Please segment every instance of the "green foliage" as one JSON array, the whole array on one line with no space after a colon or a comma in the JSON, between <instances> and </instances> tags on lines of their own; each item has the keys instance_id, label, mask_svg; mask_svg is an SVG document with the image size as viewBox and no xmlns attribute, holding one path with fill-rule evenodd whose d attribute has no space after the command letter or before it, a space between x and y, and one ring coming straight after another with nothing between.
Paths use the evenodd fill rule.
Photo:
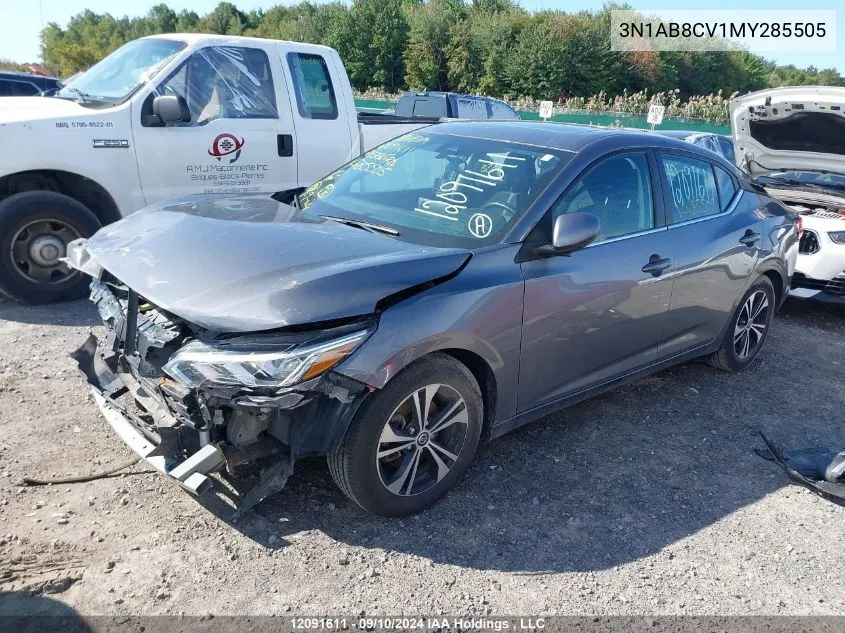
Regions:
<instances>
[{"instance_id":1,"label":"green foliage","mask_svg":"<svg viewBox=\"0 0 845 633\"><path fill-rule=\"evenodd\" d=\"M0 58L0 70L12 71L16 71L27 72L28 70L26 64L15 62L11 60L5 59Z\"/></svg>"},{"instance_id":2,"label":"green foliage","mask_svg":"<svg viewBox=\"0 0 845 633\"><path fill-rule=\"evenodd\" d=\"M177 13L161 2L140 18L116 17L87 10L73 17L64 28L52 22L42 31L42 55L45 65L65 77L90 66L127 41L147 35L172 32L201 32L250 36L325 44L338 49L356 90L378 89L392 93L405 88L455 90L516 98L552 99L564 106L578 98L595 104L612 102L606 95L618 95L634 109L643 97L675 99L689 111L706 112L705 116L720 116L721 95L785 85L845 85L845 80L836 70L780 66L748 52L656 52L622 53L610 51L610 10L624 5L608 4L599 12L544 11L530 14L514 0L354 0L351 4L338 2L315 4L305 1L295 5L245 12L231 2L221 2L204 17L186 9Z\"/></svg>"}]
</instances>

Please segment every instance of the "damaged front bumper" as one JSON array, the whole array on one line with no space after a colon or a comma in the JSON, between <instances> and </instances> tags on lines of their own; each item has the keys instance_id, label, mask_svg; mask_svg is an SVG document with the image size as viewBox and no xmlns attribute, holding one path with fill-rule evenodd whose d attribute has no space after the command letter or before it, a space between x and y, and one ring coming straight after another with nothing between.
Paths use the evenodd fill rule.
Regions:
<instances>
[{"instance_id":1,"label":"damaged front bumper","mask_svg":"<svg viewBox=\"0 0 845 633\"><path fill-rule=\"evenodd\" d=\"M105 419L129 448L154 469L171 478L188 491L196 495L202 494L211 484L208 475L225 463L225 454L216 446L209 443L180 461L162 453L161 446L146 436L142 430L147 424L112 397L126 390L119 376L107 366L98 352L98 341L92 334L85 343L72 355L89 382L94 399Z\"/></svg>"},{"instance_id":2,"label":"damaged front bumper","mask_svg":"<svg viewBox=\"0 0 845 633\"><path fill-rule=\"evenodd\" d=\"M303 383L269 393L245 389L189 389L164 374L160 369L193 333L178 319L140 301L131 290L115 289L98 280L92 283L92 295L109 333L103 345L93 334L72 356L89 383L94 398L106 420L130 448L149 465L197 496L212 486L209 475L224 468L231 475L241 463L266 461L259 483L238 500L238 513L244 512L285 485L297 458L328 453L339 445L355 412L372 389L368 386L331 371Z\"/></svg>"}]
</instances>

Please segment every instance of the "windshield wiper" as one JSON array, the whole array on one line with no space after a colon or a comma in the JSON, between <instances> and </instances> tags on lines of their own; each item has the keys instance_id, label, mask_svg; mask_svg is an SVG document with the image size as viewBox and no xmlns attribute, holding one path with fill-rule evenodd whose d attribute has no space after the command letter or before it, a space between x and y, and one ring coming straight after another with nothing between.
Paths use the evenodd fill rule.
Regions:
<instances>
[{"instance_id":1,"label":"windshield wiper","mask_svg":"<svg viewBox=\"0 0 845 633\"><path fill-rule=\"evenodd\" d=\"M812 191L829 191L832 189L839 191L845 190L845 185L834 182L809 182L795 178L786 178L782 176L775 176L767 174L761 174L758 178L762 183L771 186L783 185L790 187L805 189ZM833 173L831 172L818 172L821 173Z\"/></svg>"},{"instance_id":2,"label":"windshield wiper","mask_svg":"<svg viewBox=\"0 0 845 633\"><path fill-rule=\"evenodd\" d=\"M828 192L832 189L842 191L845 186L835 183L818 183L801 181L796 179L776 177L777 176L758 176L759 184L767 185L771 187L784 186L791 188L802 189L819 192Z\"/></svg>"},{"instance_id":3,"label":"windshield wiper","mask_svg":"<svg viewBox=\"0 0 845 633\"><path fill-rule=\"evenodd\" d=\"M73 93L79 97L78 101L92 103L102 101L94 96L88 93L82 91L77 88L70 86L68 86L61 89L69 93ZM59 96L57 92L57 96Z\"/></svg>"},{"instance_id":4,"label":"windshield wiper","mask_svg":"<svg viewBox=\"0 0 845 633\"><path fill-rule=\"evenodd\" d=\"M393 236L397 236L401 233L395 229L385 226L368 222L333 216L323 215L319 215L320 218L340 223L372 232L377 232Z\"/></svg>"}]
</instances>

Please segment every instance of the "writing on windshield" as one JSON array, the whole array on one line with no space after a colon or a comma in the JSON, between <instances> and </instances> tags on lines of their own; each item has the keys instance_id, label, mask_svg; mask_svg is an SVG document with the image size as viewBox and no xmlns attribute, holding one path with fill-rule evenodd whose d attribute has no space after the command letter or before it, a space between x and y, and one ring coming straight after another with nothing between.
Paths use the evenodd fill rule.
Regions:
<instances>
[{"instance_id":1,"label":"writing on windshield","mask_svg":"<svg viewBox=\"0 0 845 633\"><path fill-rule=\"evenodd\" d=\"M571 153L492 139L465 137L452 134L415 132L392 140L354 160L310 187L300 197L300 207L315 217L323 215L373 223L397 230L401 239L424 244L470 247L489 243L504 235L571 157Z\"/></svg>"},{"instance_id":2,"label":"writing on windshield","mask_svg":"<svg viewBox=\"0 0 845 633\"><path fill-rule=\"evenodd\" d=\"M422 199L420 207L415 207L415 211L453 221L458 221L459 212L466 210L472 192L477 192L484 195L490 187L496 187L505 177L505 169L513 169L517 167L520 161L526 161L523 157L509 156L505 154L487 152L484 157L476 160L481 166L479 171L466 168L453 179L440 185L435 199L426 198ZM514 161L512 165L507 160Z\"/></svg>"}]
</instances>

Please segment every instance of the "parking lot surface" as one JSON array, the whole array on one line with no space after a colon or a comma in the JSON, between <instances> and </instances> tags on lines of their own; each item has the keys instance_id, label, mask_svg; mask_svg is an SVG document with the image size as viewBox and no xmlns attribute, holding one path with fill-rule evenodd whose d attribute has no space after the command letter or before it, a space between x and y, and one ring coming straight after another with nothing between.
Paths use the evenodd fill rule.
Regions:
<instances>
[{"instance_id":1,"label":"parking lot surface","mask_svg":"<svg viewBox=\"0 0 845 633\"><path fill-rule=\"evenodd\" d=\"M845 577L841 541L845 510L791 484L779 469L754 454L760 431L791 448L844 448L845 310L790 301L776 321L765 349L749 370L732 376L696 362L662 372L565 410L484 446L463 482L433 509L406 520L383 520L366 516L334 487L323 459L299 462L288 487L233 524L224 486L200 502L156 474L130 474L79 484L26 488L14 484L22 477L65 477L104 470L133 456L100 416L69 355L91 331L103 334L94 308L82 302L36 307L0 302L0 593L0 614L13 612L19 592L47 593L83 614L466 614L845 614Z\"/></svg>"}]
</instances>

